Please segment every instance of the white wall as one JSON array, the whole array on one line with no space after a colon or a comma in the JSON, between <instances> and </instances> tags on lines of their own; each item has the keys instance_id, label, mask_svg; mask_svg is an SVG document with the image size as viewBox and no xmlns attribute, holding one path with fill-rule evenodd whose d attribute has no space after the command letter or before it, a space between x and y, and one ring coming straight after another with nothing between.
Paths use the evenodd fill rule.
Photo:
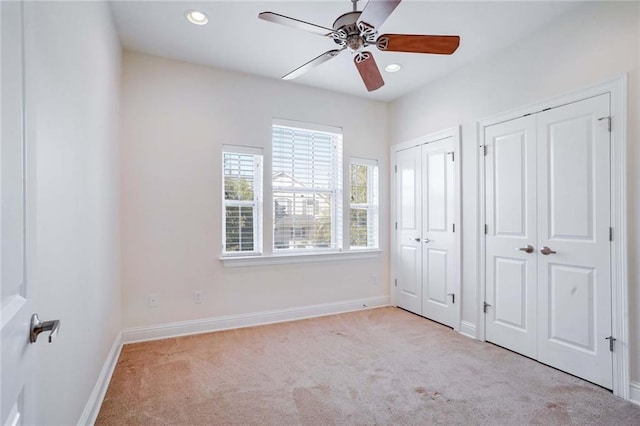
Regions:
<instances>
[{"instance_id":1,"label":"white wall","mask_svg":"<svg viewBox=\"0 0 640 426\"><path fill-rule=\"evenodd\" d=\"M462 320L476 325L479 320L477 245L478 241L478 159L477 120L488 116L588 86L625 73L629 75L628 159L629 209L629 262L632 362L632 380L640 380L640 362L638 355L640 336L640 270L638 266L640 253L640 227L637 220L640 209L640 174L635 166L640 160L640 149L638 145L639 53L638 3L587 3L545 28L517 42L510 48L484 60L464 68L392 103L390 110L391 141L395 144L457 125L462 125L463 237Z\"/></svg>"},{"instance_id":2,"label":"white wall","mask_svg":"<svg viewBox=\"0 0 640 426\"><path fill-rule=\"evenodd\" d=\"M385 104L300 86L126 51L123 57L121 159L122 173L123 327L128 328L345 301L389 295L388 212L388 110ZM224 143L262 147L265 154L265 180L270 177L271 124L274 117L343 127L344 136L344 159L355 156L380 159L381 193L381 246L384 250L377 258L323 263L225 268L219 258L221 254L221 148ZM265 194L265 221L270 222L272 215L269 196ZM151 292L159 296L159 307L150 307L148 301ZM194 304L193 291L201 291L204 299L201 304ZM376 285L370 280L374 273L378 278Z\"/></svg>"},{"instance_id":3,"label":"white wall","mask_svg":"<svg viewBox=\"0 0 640 426\"><path fill-rule=\"evenodd\" d=\"M119 224L118 107L120 88L120 48L107 3L93 2L25 2L26 33L27 145L38 152L30 170L36 177L35 190L28 195L36 198L35 207L35 253L30 270L35 272L30 281L35 284L34 301L41 320L61 319L61 329L58 338L50 345L42 336L34 346L38 366L34 372L36 404L36 424L74 425L80 418L110 350L121 329L120 240Z\"/></svg>"}]
</instances>

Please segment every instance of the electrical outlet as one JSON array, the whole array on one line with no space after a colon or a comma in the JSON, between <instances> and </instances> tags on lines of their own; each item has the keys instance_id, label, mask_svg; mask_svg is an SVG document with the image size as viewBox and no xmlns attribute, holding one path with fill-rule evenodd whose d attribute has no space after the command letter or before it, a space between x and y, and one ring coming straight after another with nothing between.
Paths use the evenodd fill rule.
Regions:
<instances>
[{"instance_id":1,"label":"electrical outlet","mask_svg":"<svg viewBox=\"0 0 640 426\"><path fill-rule=\"evenodd\" d=\"M202 303L203 297L201 292L200 291L196 291L193 293L194 297L194 303L198 304Z\"/></svg>"},{"instance_id":2,"label":"electrical outlet","mask_svg":"<svg viewBox=\"0 0 640 426\"><path fill-rule=\"evenodd\" d=\"M149 300L148 300L150 308L151 307L157 307L159 303L159 299L158 294L154 293L153 293L149 295Z\"/></svg>"}]
</instances>

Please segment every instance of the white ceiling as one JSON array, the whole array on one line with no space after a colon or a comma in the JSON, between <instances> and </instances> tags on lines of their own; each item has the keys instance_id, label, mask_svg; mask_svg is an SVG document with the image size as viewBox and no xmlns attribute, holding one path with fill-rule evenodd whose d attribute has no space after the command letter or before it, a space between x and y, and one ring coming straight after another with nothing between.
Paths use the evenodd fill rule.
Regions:
<instances>
[{"instance_id":1,"label":"white ceiling","mask_svg":"<svg viewBox=\"0 0 640 426\"><path fill-rule=\"evenodd\" d=\"M258 12L271 11L330 28L336 17L352 9L349 0L293 1L246 1L238 0L184 1L112 1L112 10L122 45L130 50L277 79L318 55L337 46L331 39L257 19ZM380 68L390 63L400 63L404 68L394 75L382 71L386 85L370 94L366 91L349 53L345 52L290 83L307 85L382 101L390 101L406 94L470 62L506 47L575 7L575 2L500 1L496 2L472 1L468 2L452 1L443 2L404 0L381 27L378 33L441 34L461 35L461 43L457 51L451 56L382 52L373 47L372 51ZM209 23L203 27L194 25L185 20L185 10L199 9L208 15ZM360 0L358 10L362 9L367 2Z\"/></svg>"}]
</instances>

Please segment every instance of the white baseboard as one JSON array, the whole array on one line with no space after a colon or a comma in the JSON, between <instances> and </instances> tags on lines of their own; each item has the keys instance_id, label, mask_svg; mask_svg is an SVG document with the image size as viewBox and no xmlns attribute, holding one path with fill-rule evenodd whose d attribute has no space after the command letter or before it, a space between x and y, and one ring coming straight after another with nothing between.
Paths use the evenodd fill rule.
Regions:
<instances>
[{"instance_id":1,"label":"white baseboard","mask_svg":"<svg viewBox=\"0 0 640 426\"><path fill-rule=\"evenodd\" d=\"M471 338L476 339L477 339L477 332L476 325L472 323L465 321L461 321L460 324L460 328L459 333Z\"/></svg>"},{"instance_id":2,"label":"white baseboard","mask_svg":"<svg viewBox=\"0 0 640 426\"><path fill-rule=\"evenodd\" d=\"M231 329L276 323L348 312L385 306L389 306L390 300L389 296L383 296L339 302L269 311L185 321L149 326L127 328L122 331L123 344L152 340Z\"/></svg>"},{"instance_id":3,"label":"white baseboard","mask_svg":"<svg viewBox=\"0 0 640 426\"><path fill-rule=\"evenodd\" d=\"M630 387L629 400L634 403L640 405L640 382L632 382L634 381L630 382Z\"/></svg>"},{"instance_id":4,"label":"white baseboard","mask_svg":"<svg viewBox=\"0 0 640 426\"><path fill-rule=\"evenodd\" d=\"M80 426L87 426L94 425L98 415L107 390L122 348L122 334L118 333L104 363L95 385L90 395L83 411L77 423Z\"/></svg>"}]
</instances>

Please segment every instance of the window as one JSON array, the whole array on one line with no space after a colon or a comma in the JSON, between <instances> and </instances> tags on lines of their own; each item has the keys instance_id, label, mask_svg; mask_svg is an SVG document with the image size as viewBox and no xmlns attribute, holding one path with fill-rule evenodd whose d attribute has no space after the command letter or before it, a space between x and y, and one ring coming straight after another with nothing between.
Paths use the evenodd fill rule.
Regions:
<instances>
[{"instance_id":1,"label":"window","mask_svg":"<svg viewBox=\"0 0 640 426\"><path fill-rule=\"evenodd\" d=\"M378 165L376 160L352 159L350 166L350 249L378 248Z\"/></svg>"},{"instance_id":2,"label":"window","mask_svg":"<svg viewBox=\"0 0 640 426\"><path fill-rule=\"evenodd\" d=\"M261 237L262 217L261 199L262 195L262 163L263 159L261 150L253 148L224 146L223 151L223 191L224 195L223 206L224 221L223 226L223 255L258 254L262 253L262 241Z\"/></svg>"},{"instance_id":3,"label":"window","mask_svg":"<svg viewBox=\"0 0 640 426\"><path fill-rule=\"evenodd\" d=\"M272 130L273 163L272 176L273 200L273 251L333 250L342 249L342 129L325 127L311 124L274 120Z\"/></svg>"}]
</instances>

